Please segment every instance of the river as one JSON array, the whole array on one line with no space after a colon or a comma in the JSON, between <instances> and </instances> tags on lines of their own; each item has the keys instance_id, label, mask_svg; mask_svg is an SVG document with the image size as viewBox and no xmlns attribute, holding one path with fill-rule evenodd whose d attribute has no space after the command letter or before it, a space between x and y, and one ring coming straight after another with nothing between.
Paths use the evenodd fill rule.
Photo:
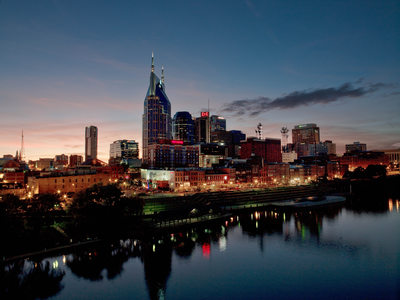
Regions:
<instances>
[{"instance_id":1,"label":"river","mask_svg":"<svg viewBox=\"0 0 400 300\"><path fill-rule=\"evenodd\" d=\"M400 200L390 199L383 202L361 209L348 204L329 208L293 212L283 211L253 211L233 216L221 221L184 228L177 228L156 233L150 233L141 238L127 237L77 249L59 256L36 260L23 260L6 267L2 274L2 292L7 288L6 297L21 296L25 298L46 297L54 299L281 299L400 299Z\"/></svg>"}]
</instances>

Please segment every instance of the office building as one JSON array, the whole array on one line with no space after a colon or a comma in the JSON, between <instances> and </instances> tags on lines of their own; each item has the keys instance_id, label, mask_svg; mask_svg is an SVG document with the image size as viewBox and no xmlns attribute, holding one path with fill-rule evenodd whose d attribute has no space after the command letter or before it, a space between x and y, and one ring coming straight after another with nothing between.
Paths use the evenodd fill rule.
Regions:
<instances>
[{"instance_id":1,"label":"office building","mask_svg":"<svg viewBox=\"0 0 400 300\"><path fill-rule=\"evenodd\" d=\"M184 142L186 144L194 144L195 140L195 128L193 119L190 113L186 111L180 111L175 114L173 120L173 136L174 140L180 140Z\"/></svg>"},{"instance_id":2,"label":"office building","mask_svg":"<svg viewBox=\"0 0 400 300\"><path fill-rule=\"evenodd\" d=\"M64 166L68 165L68 156L64 154L60 154L62 155L56 155L54 159L55 165L64 165Z\"/></svg>"},{"instance_id":3,"label":"office building","mask_svg":"<svg viewBox=\"0 0 400 300\"><path fill-rule=\"evenodd\" d=\"M320 143L320 131L319 126L318 128L316 124L303 124L299 125L296 125L292 131L292 143L294 144L298 144L302 143L311 144Z\"/></svg>"},{"instance_id":4,"label":"office building","mask_svg":"<svg viewBox=\"0 0 400 300\"><path fill-rule=\"evenodd\" d=\"M75 167L81 165L83 161L83 157L80 155L70 155L69 160L69 166L71 167Z\"/></svg>"},{"instance_id":5,"label":"office building","mask_svg":"<svg viewBox=\"0 0 400 300\"><path fill-rule=\"evenodd\" d=\"M357 142L352 143L354 144L346 144L345 147L346 153L358 152L367 151L367 145L363 143Z\"/></svg>"},{"instance_id":6,"label":"office building","mask_svg":"<svg viewBox=\"0 0 400 300\"><path fill-rule=\"evenodd\" d=\"M139 155L139 147L138 143L134 140L117 140L110 144L110 158L113 158L118 159L116 158L125 159L137 159Z\"/></svg>"},{"instance_id":7,"label":"office building","mask_svg":"<svg viewBox=\"0 0 400 300\"><path fill-rule=\"evenodd\" d=\"M150 79L148 90L144 102L144 111L142 119L143 120L142 133L143 142L142 147L142 156L145 163L148 163L149 156L148 147L153 144L157 143L159 139L172 139L172 128L171 105L165 91L164 74L163 69L162 72L161 80L157 77L154 71L154 57L152 54L152 61Z\"/></svg>"},{"instance_id":8,"label":"office building","mask_svg":"<svg viewBox=\"0 0 400 300\"><path fill-rule=\"evenodd\" d=\"M149 155L148 160L148 166L151 168L170 168L193 167L199 167L199 159L200 145L184 145L182 141L172 140L160 140L160 143L148 145L148 150Z\"/></svg>"},{"instance_id":9,"label":"office building","mask_svg":"<svg viewBox=\"0 0 400 300\"><path fill-rule=\"evenodd\" d=\"M206 143L206 144L210 143L210 121L209 112L201 112L201 116L195 119L195 128L196 142L199 143Z\"/></svg>"},{"instance_id":10,"label":"office building","mask_svg":"<svg viewBox=\"0 0 400 300\"><path fill-rule=\"evenodd\" d=\"M98 130L96 126L85 127L85 161L97 159L98 138Z\"/></svg>"},{"instance_id":11,"label":"office building","mask_svg":"<svg viewBox=\"0 0 400 300\"><path fill-rule=\"evenodd\" d=\"M210 118L211 133L217 131L226 131L226 119L220 116L214 115L213 114Z\"/></svg>"},{"instance_id":12,"label":"office building","mask_svg":"<svg viewBox=\"0 0 400 300\"><path fill-rule=\"evenodd\" d=\"M336 155L336 144L334 143L330 140L326 140L323 144L326 146L327 150L327 154L330 155Z\"/></svg>"},{"instance_id":13,"label":"office building","mask_svg":"<svg viewBox=\"0 0 400 300\"><path fill-rule=\"evenodd\" d=\"M281 144L281 140L272 138L259 139L252 137L246 140L241 142L240 158L247 159L253 156L261 157L265 162L282 162Z\"/></svg>"}]
</instances>

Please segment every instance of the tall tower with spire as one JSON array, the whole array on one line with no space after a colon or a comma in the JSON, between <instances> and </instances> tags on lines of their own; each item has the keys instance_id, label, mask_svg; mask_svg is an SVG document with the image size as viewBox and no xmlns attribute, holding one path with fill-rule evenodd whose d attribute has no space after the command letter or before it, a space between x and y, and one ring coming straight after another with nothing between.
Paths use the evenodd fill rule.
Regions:
<instances>
[{"instance_id":1,"label":"tall tower with spire","mask_svg":"<svg viewBox=\"0 0 400 300\"><path fill-rule=\"evenodd\" d=\"M164 77L164 68L162 68L162 76L160 80L155 73L154 62L154 56L152 52L152 59L150 81L147 93L144 102L144 111L142 119L143 120L142 129L142 137L143 141L142 146L142 155L144 163L148 162L149 155L148 150L148 146L156 143L161 139L172 139L172 129L171 106L170 102L165 92Z\"/></svg>"}]
</instances>

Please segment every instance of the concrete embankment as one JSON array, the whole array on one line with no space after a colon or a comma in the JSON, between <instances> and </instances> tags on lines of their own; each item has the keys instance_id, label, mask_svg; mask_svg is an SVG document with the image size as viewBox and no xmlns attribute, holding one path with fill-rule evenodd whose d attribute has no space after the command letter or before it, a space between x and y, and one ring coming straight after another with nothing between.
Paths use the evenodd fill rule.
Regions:
<instances>
[{"instance_id":1,"label":"concrete embankment","mask_svg":"<svg viewBox=\"0 0 400 300\"><path fill-rule=\"evenodd\" d=\"M229 211L233 211L250 208L263 207L267 206L270 202L282 200L300 198L309 196L324 195L333 191L332 189L319 187L314 185L306 185L308 186L285 187L265 189L241 191L230 191L203 193L198 193L193 195L187 196L163 198L151 199L146 199L143 214L147 216L168 217L178 217L187 218L190 214L201 213L205 213L211 210L224 212Z\"/></svg>"}]
</instances>

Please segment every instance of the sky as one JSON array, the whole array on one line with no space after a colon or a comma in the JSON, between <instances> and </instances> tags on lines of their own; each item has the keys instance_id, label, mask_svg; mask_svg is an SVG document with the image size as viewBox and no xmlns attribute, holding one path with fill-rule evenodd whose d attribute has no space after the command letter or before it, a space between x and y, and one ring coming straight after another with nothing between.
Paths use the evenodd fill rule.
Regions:
<instances>
[{"instance_id":1,"label":"sky","mask_svg":"<svg viewBox=\"0 0 400 300\"><path fill-rule=\"evenodd\" d=\"M210 113L225 116L228 130L241 130L249 136L254 136L257 123L262 122L264 137L281 138L280 128L285 125L291 130L296 124L315 123L320 127L322 140L334 140L339 154L343 152L345 144L357 141L367 144L368 149L385 149L400 148L400 1L255 1L118 1L0 0L0 157L4 154L14 154L21 146L21 133L23 129L25 158L53 157L58 154L84 154L84 126L95 125L99 129L99 159L108 161L110 144L117 139L133 139L142 144L141 127L144 99L148 88L152 53L154 51L156 72L159 76L163 65L165 69L166 92L171 102L172 116L178 111L187 111L198 117L210 101Z\"/></svg>"}]
</instances>

